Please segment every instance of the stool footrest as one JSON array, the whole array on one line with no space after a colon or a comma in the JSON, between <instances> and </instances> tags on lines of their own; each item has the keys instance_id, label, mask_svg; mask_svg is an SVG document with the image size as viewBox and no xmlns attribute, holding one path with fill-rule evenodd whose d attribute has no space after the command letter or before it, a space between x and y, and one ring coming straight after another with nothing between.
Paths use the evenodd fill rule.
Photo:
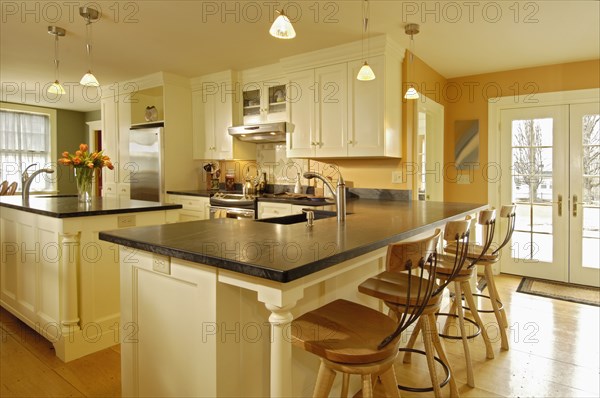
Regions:
<instances>
[{"instance_id":1,"label":"stool footrest","mask_svg":"<svg viewBox=\"0 0 600 398\"><path fill-rule=\"evenodd\" d=\"M473 296L485 298L491 300L490 296L477 293L472 293ZM477 308L477 311L481 313L494 313L494 309L489 310L481 309ZM497 304L498 302L499 308L497 309L501 310L504 308L502 302L498 299L496 299ZM462 308L470 311L470 307L462 305ZM464 299L464 296L461 298Z\"/></svg>"},{"instance_id":2,"label":"stool footrest","mask_svg":"<svg viewBox=\"0 0 600 398\"><path fill-rule=\"evenodd\" d=\"M470 335L465 336L468 339L472 339L480 335L481 333L481 327L473 320L466 317L463 317L464 320L474 325L477 329L475 333ZM439 336L448 339L458 340L462 340L462 337L460 336L447 335L442 333L438 333ZM459 318L460 317L456 314L446 313L436 313L436 316L446 316L455 318Z\"/></svg>"},{"instance_id":3,"label":"stool footrest","mask_svg":"<svg viewBox=\"0 0 600 398\"><path fill-rule=\"evenodd\" d=\"M450 371L447 365L439 358L434 356L434 360L439 363L442 367L446 375L445 379L440 383L440 388L443 388L450 380L451 376ZM417 387L403 386L398 384L398 389L405 391L414 392L430 392L434 391L434 387ZM406 352L417 353L423 355L427 355L425 351L416 349L408 348L399 348L399 352Z\"/></svg>"}]
</instances>

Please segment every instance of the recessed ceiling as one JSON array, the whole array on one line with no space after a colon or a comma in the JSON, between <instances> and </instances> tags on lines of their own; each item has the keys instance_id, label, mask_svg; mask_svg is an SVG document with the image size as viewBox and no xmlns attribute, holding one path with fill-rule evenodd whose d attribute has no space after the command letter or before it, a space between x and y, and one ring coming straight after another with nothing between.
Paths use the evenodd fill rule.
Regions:
<instances>
[{"instance_id":1,"label":"recessed ceiling","mask_svg":"<svg viewBox=\"0 0 600 398\"><path fill-rule=\"evenodd\" d=\"M81 3L99 5L102 16L93 26L93 42L94 74L104 86L161 71L192 77L228 69L241 70L277 62L280 58L358 40L361 36L361 0L272 2L261 1L134 1ZM405 48L409 41L402 27L409 22L421 24L421 32L415 36L415 53L434 69L447 78L551 64L600 58L600 1L477 1L471 2L371 0L370 35L387 34ZM95 89L83 89L76 84L87 69L85 50L85 22L78 12L78 2L3 2L0 29L0 74L2 100L83 111L100 109ZM56 102L42 88L54 79L53 58L53 37L46 33L48 25L56 25L67 29L67 35L60 39L60 81L66 83L68 94ZM272 38L268 33L276 9L284 7L294 25L298 36L291 41Z\"/></svg>"}]
</instances>

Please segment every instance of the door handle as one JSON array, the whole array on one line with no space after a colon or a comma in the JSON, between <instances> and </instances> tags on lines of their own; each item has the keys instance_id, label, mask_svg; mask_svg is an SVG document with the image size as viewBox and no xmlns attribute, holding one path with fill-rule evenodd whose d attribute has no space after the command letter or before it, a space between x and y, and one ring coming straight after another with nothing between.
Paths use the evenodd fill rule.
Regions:
<instances>
[{"instance_id":1,"label":"door handle","mask_svg":"<svg viewBox=\"0 0 600 398\"><path fill-rule=\"evenodd\" d=\"M558 215L559 217L562 216L562 211L563 199L561 194L559 194L558 197Z\"/></svg>"},{"instance_id":2,"label":"door handle","mask_svg":"<svg viewBox=\"0 0 600 398\"><path fill-rule=\"evenodd\" d=\"M578 198L577 195L573 195L573 217L576 217L577 215L577 207L578 203L577 202Z\"/></svg>"}]
</instances>

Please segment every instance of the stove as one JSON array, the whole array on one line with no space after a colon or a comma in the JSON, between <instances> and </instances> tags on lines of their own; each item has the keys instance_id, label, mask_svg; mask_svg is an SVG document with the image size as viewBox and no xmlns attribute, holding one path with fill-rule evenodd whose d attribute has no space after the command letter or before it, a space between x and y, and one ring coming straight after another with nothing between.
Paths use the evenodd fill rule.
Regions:
<instances>
[{"instance_id":1,"label":"stove","mask_svg":"<svg viewBox=\"0 0 600 398\"><path fill-rule=\"evenodd\" d=\"M252 219L256 219L257 201L255 196L251 195L236 194L232 193L217 192L209 198L210 208L210 219L219 218Z\"/></svg>"}]
</instances>

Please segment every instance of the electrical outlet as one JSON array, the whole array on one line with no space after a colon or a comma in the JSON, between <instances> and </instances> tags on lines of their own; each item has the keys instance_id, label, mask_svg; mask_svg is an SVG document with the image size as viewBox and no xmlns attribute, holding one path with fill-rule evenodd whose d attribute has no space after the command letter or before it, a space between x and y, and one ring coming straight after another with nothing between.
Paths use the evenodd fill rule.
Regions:
<instances>
[{"instance_id":1,"label":"electrical outlet","mask_svg":"<svg viewBox=\"0 0 600 398\"><path fill-rule=\"evenodd\" d=\"M401 170L397 170L392 172L392 183L396 184L400 184L404 182L403 179Z\"/></svg>"},{"instance_id":2,"label":"electrical outlet","mask_svg":"<svg viewBox=\"0 0 600 398\"><path fill-rule=\"evenodd\" d=\"M470 178L471 177L467 174L462 174L457 176L457 183L460 184L469 184L471 183Z\"/></svg>"},{"instance_id":3,"label":"electrical outlet","mask_svg":"<svg viewBox=\"0 0 600 398\"><path fill-rule=\"evenodd\" d=\"M169 275L171 274L170 259L169 257L154 254L153 259L153 265L152 267L154 271Z\"/></svg>"},{"instance_id":4,"label":"electrical outlet","mask_svg":"<svg viewBox=\"0 0 600 398\"><path fill-rule=\"evenodd\" d=\"M118 228L132 227L136 226L136 220L135 215L127 215L125 216L118 216L117 220L118 224Z\"/></svg>"}]
</instances>

